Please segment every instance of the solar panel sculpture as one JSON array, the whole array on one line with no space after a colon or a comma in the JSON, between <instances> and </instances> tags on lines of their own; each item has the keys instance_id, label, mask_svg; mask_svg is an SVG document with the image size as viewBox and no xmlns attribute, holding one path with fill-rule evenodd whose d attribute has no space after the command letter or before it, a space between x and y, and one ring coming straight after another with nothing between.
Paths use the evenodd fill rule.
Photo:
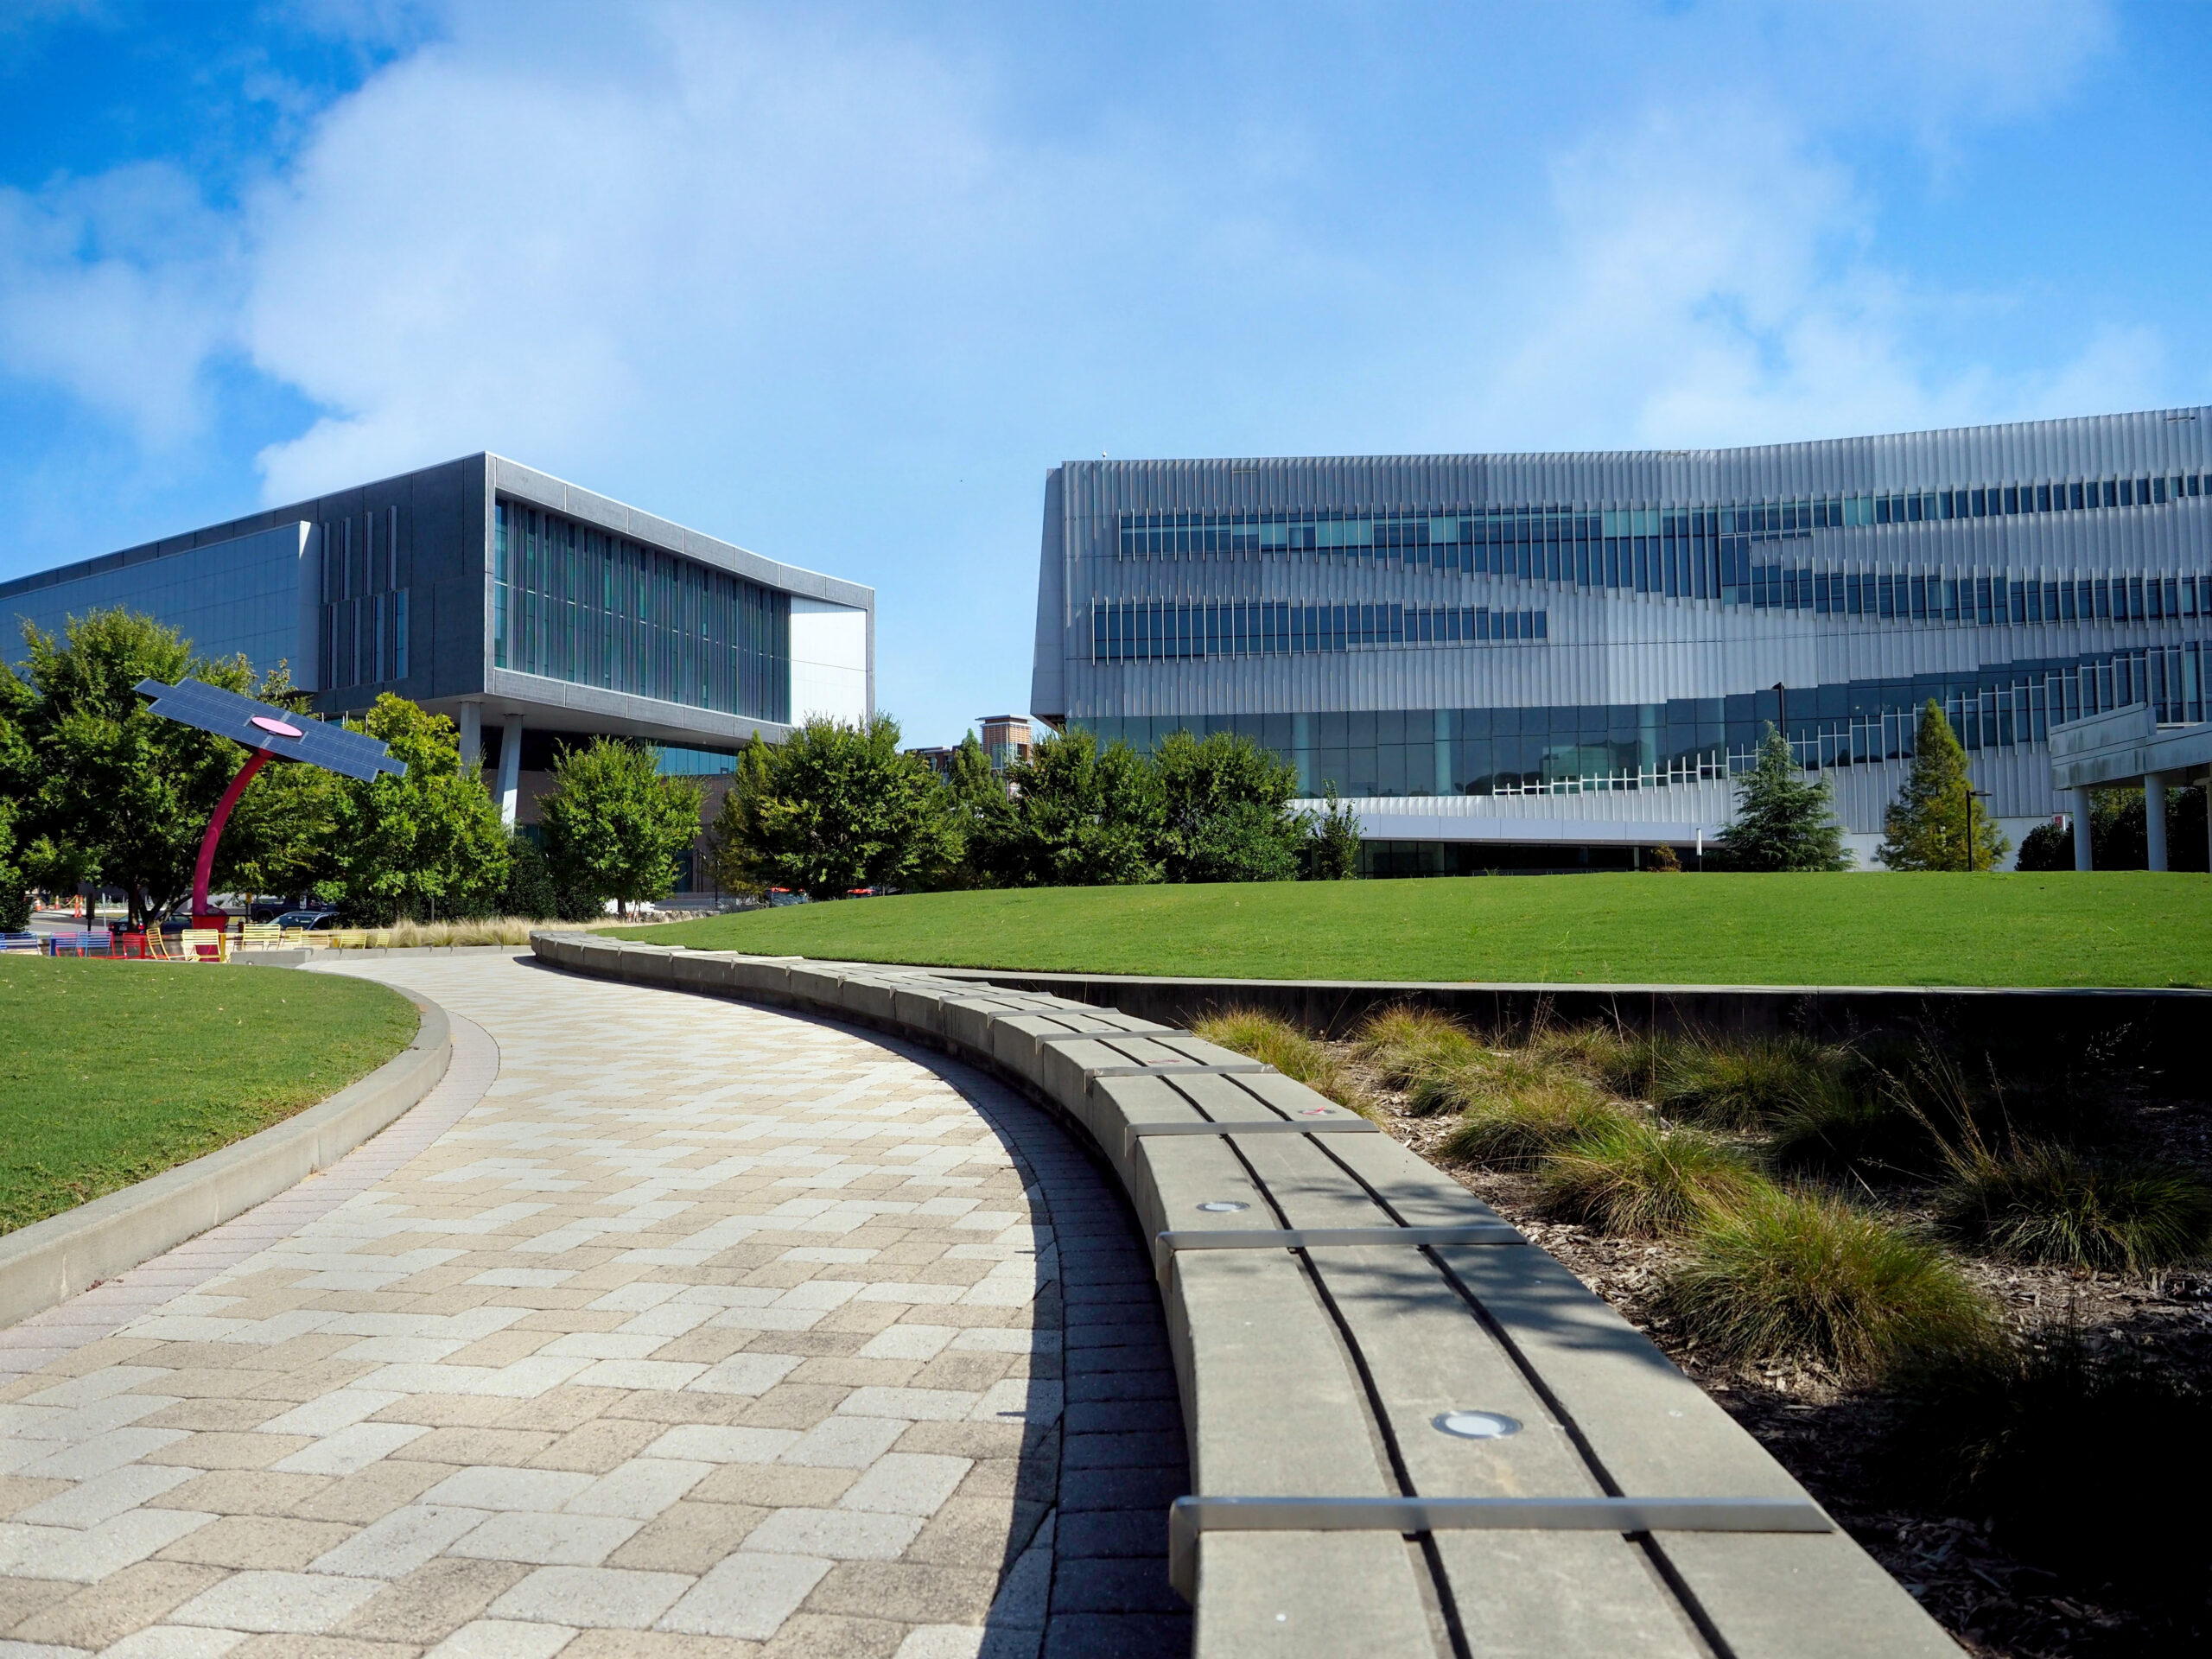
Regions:
<instances>
[{"instance_id":1,"label":"solar panel sculpture","mask_svg":"<svg viewBox=\"0 0 2212 1659\"><path fill-rule=\"evenodd\" d=\"M312 765L366 782L384 772L404 774L405 766L390 758L386 744L376 739L188 678L174 686L149 677L135 688L152 699L154 714L238 742L251 752L213 810L197 856L194 875L192 922L195 928L227 926L227 918L212 910L208 892L216 849L230 814L249 782L271 760L289 760Z\"/></svg>"}]
</instances>

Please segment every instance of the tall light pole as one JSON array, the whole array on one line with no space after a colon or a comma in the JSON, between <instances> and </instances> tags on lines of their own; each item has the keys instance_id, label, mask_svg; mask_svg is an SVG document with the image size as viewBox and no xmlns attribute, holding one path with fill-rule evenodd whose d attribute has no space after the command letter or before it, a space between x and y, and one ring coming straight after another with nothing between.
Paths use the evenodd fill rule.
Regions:
<instances>
[{"instance_id":1,"label":"tall light pole","mask_svg":"<svg viewBox=\"0 0 2212 1659\"><path fill-rule=\"evenodd\" d=\"M1777 681L1772 688L1777 694L1777 728L1788 750L1789 742L1787 728L1786 713L1786 692L1784 683ZM1794 761L1794 751L1791 756Z\"/></svg>"},{"instance_id":2,"label":"tall light pole","mask_svg":"<svg viewBox=\"0 0 2212 1659\"><path fill-rule=\"evenodd\" d=\"M1966 792L1966 873L1973 874L1974 852L1974 801L1979 798L1987 798L1987 792L1974 789L1969 780Z\"/></svg>"}]
</instances>

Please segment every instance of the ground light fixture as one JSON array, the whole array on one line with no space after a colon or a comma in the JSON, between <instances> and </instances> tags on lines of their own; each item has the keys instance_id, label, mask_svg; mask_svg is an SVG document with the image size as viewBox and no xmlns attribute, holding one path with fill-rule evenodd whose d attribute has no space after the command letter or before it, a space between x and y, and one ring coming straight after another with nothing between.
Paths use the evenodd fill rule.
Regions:
<instances>
[{"instance_id":1,"label":"ground light fixture","mask_svg":"<svg viewBox=\"0 0 2212 1659\"><path fill-rule=\"evenodd\" d=\"M174 686L149 677L134 689L154 700L151 711L159 716L238 742L251 752L248 760L231 781L212 815L195 861L192 920L194 929L226 927L228 918L212 911L208 892L215 849L232 810L248 784L270 760L297 761L368 782L385 772L404 775L405 766L391 759L386 745L379 740L187 677Z\"/></svg>"},{"instance_id":2,"label":"ground light fixture","mask_svg":"<svg viewBox=\"0 0 2212 1659\"><path fill-rule=\"evenodd\" d=\"M1201 1212L1213 1214L1233 1213L1246 1211L1249 1206L1246 1202L1230 1200L1211 1200L1199 1203L1196 1207Z\"/></svg>"},{"instance_id":3,"label":"ground light fixture","mask_svg":"<svg viewBox=\"0 0 2212 1659\"><path fill-rule=\"evenodd\" d=\"M1433 1426L1440 1432L1457 1438L1479 1440L1502 1439L1521 1432L1522 1424L1512 1417L1492 1412L1464 1409L1443 1412L1432 1420Z\"/></svg>"}]
</instances>

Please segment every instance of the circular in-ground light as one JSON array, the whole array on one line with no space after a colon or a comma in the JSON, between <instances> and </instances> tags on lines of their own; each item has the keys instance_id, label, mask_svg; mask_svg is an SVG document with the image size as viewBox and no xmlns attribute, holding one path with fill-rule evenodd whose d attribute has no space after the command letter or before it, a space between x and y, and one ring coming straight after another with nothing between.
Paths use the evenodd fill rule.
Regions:
<instances>
[{"instance_id":1,"label":"circular in-ground light","mask_svg":"<svg viewBox=\"0 0 2212 1659\"><path fill-rule=\"evenodd\" d=\"M1457 1410L1440 1414L1432 1420L1433 1427L1441 1432L1459 1438L1476 1440L1500 1439L1518 1433L1522 1426L1517 1420L1496 1413L1471 1410Z\"/></svg>"},{"instance_id":2,"label":"circular in-ground light","mask_svg":"<svg viewBox=\"0 0 2212 1659\"><path fill-rule=\"evenodd\" d=\"M1195 1207L1200 1211L1206 1213L1232 1213L1249 1210L1249 1205L1241 1201L1225 1200L1203 1201Z\"/></svg>"}]
</instances>

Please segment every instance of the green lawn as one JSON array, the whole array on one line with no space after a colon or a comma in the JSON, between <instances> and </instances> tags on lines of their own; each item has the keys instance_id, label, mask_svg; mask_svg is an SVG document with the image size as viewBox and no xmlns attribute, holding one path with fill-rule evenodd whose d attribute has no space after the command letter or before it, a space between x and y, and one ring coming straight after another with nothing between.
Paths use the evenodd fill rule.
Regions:
<instances>
[{"instance_id":1,"label":"green lawn","mask_svg":"<svg viewBox=\"0 0 2212 1659\"><path fill-rule=\"evenodd\" d=\"M2114 871L2088 874L1661 875L1636 874L933 893L792 906L625 931L630 937L698 948L912 963L1185 976L1582 982L2156 986L2212 984L2212 877Z\"/></svg>"},{"instance_id":2,"label":"green lawn","mask_svg":"<svg viewBox=\"0 0 2212 1659\"><path fill-rule=\"evenodd\" d=\"M0 1233L22 1227L228 1144L321 1100L390 1059L412 1040L419 1021L415 1007L388 988L365 981L273 968L219 968L0 956Z\"/></svg>"}]
</instances>

